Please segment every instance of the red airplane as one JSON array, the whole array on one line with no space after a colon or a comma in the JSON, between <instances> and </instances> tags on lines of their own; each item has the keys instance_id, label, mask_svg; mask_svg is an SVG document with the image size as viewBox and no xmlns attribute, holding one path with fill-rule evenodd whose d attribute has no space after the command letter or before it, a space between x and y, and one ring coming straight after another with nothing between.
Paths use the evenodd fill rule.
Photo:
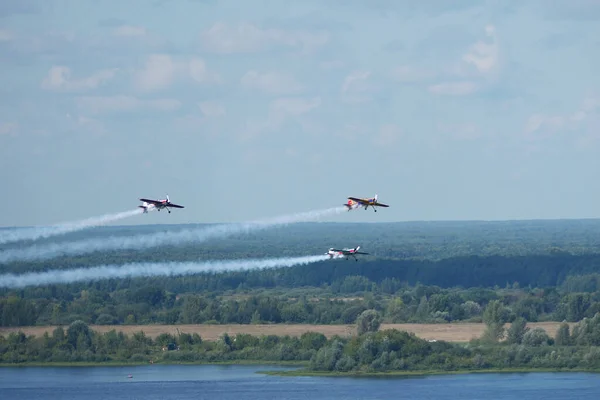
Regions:
<instances>
[{"instance_id":1,"label":"red airplane","mask_svg":"<svg viewBox=\"0 0 600 400\"><path fill-rule=\"evenodd\" d=\"M377 202L378 196L377 194L372 198L364 198L348 197L348 201L345 205L349 211L363 206L366 211L369 206L373 207L375 212L378 210L374 207L389 207L389 205Z\"/></svg>"}]
</instances>

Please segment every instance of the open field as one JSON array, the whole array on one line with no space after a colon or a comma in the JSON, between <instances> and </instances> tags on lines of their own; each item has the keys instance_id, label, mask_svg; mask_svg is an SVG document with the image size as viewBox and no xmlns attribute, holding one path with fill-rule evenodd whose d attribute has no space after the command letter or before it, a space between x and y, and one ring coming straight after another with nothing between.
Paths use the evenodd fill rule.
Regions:
<instances>
[{"instance_id":1,"label":"open field","mask_svg":"<svg viewBox=\"0 0 600 400\"><path fill-rule=\"evenodd\" d=\"M298 336L307 331L320 332L329 337L336 335L343 336L348 336L355 332L355 325L318 325L296 324L248 325L231 324L227 325L200 325L90 325L91 329L100 332L107 332L113 329L129 334L141 331L153 338L162 333L177 334L178 330L183 333L197 333L205 340L215 340L223 333L233 334L244 333L255 335L283 335ZM419 337L429 340L442 340L454 342L467 342L472 339L480 337L485 329L485 325L481 323L454 323L450 324L382 324L381 329L388 329L393 328L415 333ZM0 328L0 335L6 336L11 332L22 331L27 335L41 336L46 332L51 333L57 326L39 326L41 327ZM553 338L559 326L559 322L543 322L541 323L528 323L529 328L541 327Z\"/></svg>"}]
</instances>

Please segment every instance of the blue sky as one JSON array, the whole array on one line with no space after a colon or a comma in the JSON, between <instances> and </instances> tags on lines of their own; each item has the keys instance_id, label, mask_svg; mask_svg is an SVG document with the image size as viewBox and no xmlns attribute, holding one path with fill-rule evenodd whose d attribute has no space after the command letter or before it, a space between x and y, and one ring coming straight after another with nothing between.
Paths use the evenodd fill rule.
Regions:
<instances>
[{"instance_id":1,"label":"blue sky","mask_svg":"<svg viewBox=\"0 0 600 400\"><path fill-rule=\"evenodd\" d=\"M435 1L417 2L385 0L228 1L156 0L104 1L14 0L0 3L0 181L6 209L0 214L0 226L49 224L134 208L139 197L164 197L187 206L168 215L153 213L123 221L129 223L233 222L328 207L344 203L347 196L378 196L392 207L377 213L361 211L334 218L338 221L372 221L565 218L599 217L600 83L600 0L549 1Z\"/></svg>"}]
</instances>

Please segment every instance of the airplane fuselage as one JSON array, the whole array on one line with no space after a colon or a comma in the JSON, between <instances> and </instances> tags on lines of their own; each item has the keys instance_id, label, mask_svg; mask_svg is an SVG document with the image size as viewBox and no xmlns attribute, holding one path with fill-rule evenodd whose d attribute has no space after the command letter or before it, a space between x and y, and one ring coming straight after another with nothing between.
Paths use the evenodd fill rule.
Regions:
<instances>
[{"instance_id":1,"label":"airplane fuselage","mask_svg":"<svg viewBox=\"0 0 600 400\"><path fill-rule=\"evenodd\" d=\"M353 257L357 262L356 254L367 254L365 253L357 253L359 248L358 246L357 248L353 249L347 249L337 250L333 248L330 248L327 253L324 254L329 255L330 260L331 259L336 258L346 258L347 261L349 257Z\"/></svg>"},{"instance_id":2,"label":"airplane fuselage","mask_svg":"<svg viewBox=\"0 0 600 400\"><path fill-rule=\"evenodd\" d=\"M167 208L168 204L166 200L160 200L159 202L153 203L143 202L141 206L139 206L139 207L144 209L143 213L147 213L150 211L155 210L159 211L162 209Z\"/></svg>"},{"instance_id":3,"label":"airplane fuselage","mask_svg":"<svg viewBox=\"0 0 600 400\"><path fill-rule=\"evenodd\" d=\"M169 199L168 194L166 199L155 200L151 199L144 199L146 198L139 199L142 201L142 205L138 206L144 210L144 214L151 210L156 209L158 212L162 209L166 209L170 214L171 212L170 208L184 208L184 206L179 205L171 203Z\"/></svg>"}]
</instances>

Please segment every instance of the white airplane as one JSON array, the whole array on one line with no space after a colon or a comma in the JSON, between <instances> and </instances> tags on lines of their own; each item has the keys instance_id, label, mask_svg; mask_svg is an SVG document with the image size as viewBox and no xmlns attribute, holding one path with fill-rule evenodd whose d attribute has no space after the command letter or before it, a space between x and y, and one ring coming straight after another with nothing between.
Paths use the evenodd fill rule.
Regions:
<instances>
[{"instance_id":1,"label":"white airplane","mask_svg":"<svg viewBox=\"0 0 600 400\"><path fill-rule=\"evenodd\" d=\"M330 259L335 258L346 258L347 261L350 256L354 257L355 261L358 261L356 257L357 253L358 254L368 255L370 253L363 252L359 252L360 246L356 246L358 247L351 249L353 248L347 249L349 248L340 249L330 248L328 252L324 255L329 255Z\"/></svg>"},{"instance_id":2,"label":"white airplane","mask_svg":"<svg viewBox=\"0 0 600 400\"><path fill-rule=\"evenodd\" d=\"M169 211L169 207L176 208L184 208L184 206L179 205L171 203L167 193L166 199L155 200L142 198L139 200L143 202L143 204L137 207L144 209L143 213L147 213L155 209L159 211L164 208L167 209L168 213L172 213L170 209Z\"/></svg>"}]
</instances>

